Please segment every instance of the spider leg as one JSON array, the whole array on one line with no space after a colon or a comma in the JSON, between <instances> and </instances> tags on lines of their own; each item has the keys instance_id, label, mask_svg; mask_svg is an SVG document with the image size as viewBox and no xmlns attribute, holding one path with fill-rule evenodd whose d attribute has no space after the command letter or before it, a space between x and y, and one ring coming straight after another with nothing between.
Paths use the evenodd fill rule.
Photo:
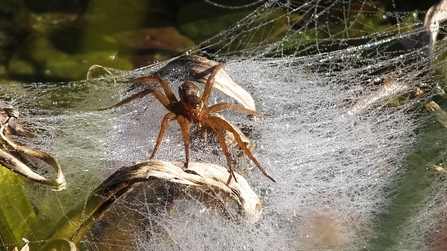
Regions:
<instances>
[{"instance_id":1,"label":"spider leg","mask_svg":"<svg viewBox=\"0 0 447 251\"><path fill-rule=\"evenodd\" d=\"M216 133L220 144L226 158L228 166L228 170L230 174L230 177L227 183L228 183L231 181L231 177L233 177L236 183L237 181L237 180L232 168L231 159L227 146L225 143L225 139L220 129L217 125L216 126L214 122L211 118L211 120L207 120L208 124Z\"/></svg>"},{"instance_id":2,"label":"spider leg","mask_svg":"<svg viewBox=\"0 0 447 251\"><path fill-rule=\"evenodd\" d=\"M151 155L149 159L153 159L154 158L160 144L161 144L162 140L163 137L166 130L169 126L169 121L174 120L176 117L177 116L173 113L169 113L165 115L162 121L161 126L157 140Z\"/></svg>"},{"instance_id":3,"label":"spider leg","mask_svg":"<svg viewBox=\"0 0 447 251\"><path fill-rule=\"evenodd\" d=\"M208 106L209 113L215 113L226 109L231 108L238 111L248 114L256 116L270 116L272 115L260 113L250 109L248 109L238 105L230 103L220 103L218 104L213 105L209 107Z\"/></svg>"},{"instance_id":4,"label":"spider leg","mask_svg":"<svg viewBox=\"0 0 447 251\"><path fill-rule=\"evenodd\" d=\"M184 167L184 170L188 169L189 161L189 138L190 122L186 118L181 115L177 115L177 120L180 126L183 138L185 150L185 154L186 160Z\"/></svg>"},{"instance_id":5,"label":"spider leg","mask_svg":"<svg viewBox=\"0 0 447 251\"><path fill-rule=\"evenodd\" d=\"M202 95L201 99L204 104L206 104L208 100L211 93L214 82L215 75L217 74L220 69L224 67L224 64L220 64L216 66L215 67L208 77L203 94Z\"/></svg>"},{"instance_id":6,"label":"spider leg","mask_svg":"<svg viewBox=\"0 0 447 251\"><path fill-rule=\"evenodd\" d=\"M134 79L130 81L130 83L149 82L151 81L158 82L160 83L165 93L167 98L173 103L177 103L178 101L169 85L169 83L165 80L160 77L142 77L140 78Z\"/></svg>"},{"instance_id":7,"label":"spider leg","mask_svg":"<svg viewBox=\"0 0 447 251\"><path fill-rule=\"evenodd\" d=\"M147 95L152 93L166 109L171 110L170 104L170 100L162 93L160 91L156 90L146 89L148 90L143 90L142 92L135 94L125 99L114 105L107 108L98 109L100 110L98 111L107 110L116 107L118 107L122 105L130 102L136 99L141 98Z\"/></svg>"},{"instance_id":8,"label":"spider leg","mask_svg":"<svg viewBox=\"0 0 447 251\"><path fill-rule=\"evenodd\" d=\"M246 146L239 135L228 122L221 118L213 116L210 117L206 119L207 123L210 123L219 126L219 127L232 133L235 139L238 144L242 149L247 156L252 160L263 174L268 178L274 182L276 182L272 177L267 174L260 164L252 154L251 152Z\"/></svg>"}]
</instances>

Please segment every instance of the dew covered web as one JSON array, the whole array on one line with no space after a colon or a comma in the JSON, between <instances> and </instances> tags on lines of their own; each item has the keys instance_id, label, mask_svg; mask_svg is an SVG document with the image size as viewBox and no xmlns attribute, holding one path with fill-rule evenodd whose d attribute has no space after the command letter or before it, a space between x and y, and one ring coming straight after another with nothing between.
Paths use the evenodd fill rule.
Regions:
<instances>
[{"instance_id":1,"label":"dew covered web","mask_svg":"<svg viewBox=\"0 0 447 251\"><path fill-rule=\"evenodd\" d=\"M81 245L88 250L402 250L434 250L435 245L441 245L447 229L440 227L444 221L447 188L443 172L433 169L445 165L445 130L437 116L424 108L424 104L432 99L442 104L442 99L438 97L435 86L444 87L445 62L442 41L431 47L427 35L429 31L413 13L398 13L396 25L370 26L367 22L379 22L384 13L370 1L331 1L327 3L312 1L302 4L268 1L234 26L199 46L213 60L226 63L225 71L255 98L256 109L273 116L251 120L241 113L230 111L220 113L237 126L253 129L248 137L258 147L254 153L259 162L277 182L271 182L246 158L240 158L236 171L244 175L262 201L263 213L259 222L251 224L226 218L194 199L179 200L170 212L148 202L148 194L156 189L148 185L143 185L118 202L101 221L97 222ZM119 167L148 160L157 136L160 122L166 111L151 95L108 111L96 111L120 101L127 94L127 85L114 83L113 79L128 79L147 74L161 67L164 62L132 72L88 81L68 83L2 85L3 98L10 101L22 111L22 123L34 136L28 144L57 156L66 175L68 190L56 192L39 185L28 185L36 207L47 213L41 217L55 221L84 200L97 185ZM157 159L179 161L184 160L184 150L178 124L173 121L157 154ZM227 166L219 145L196 139L192 143L191 160ZM212 103L232 100L218 91L213 91ZM171 80L175 90L181 80ZM416 87L425 93L415 96Z\"/></svg>"}]
</instances>

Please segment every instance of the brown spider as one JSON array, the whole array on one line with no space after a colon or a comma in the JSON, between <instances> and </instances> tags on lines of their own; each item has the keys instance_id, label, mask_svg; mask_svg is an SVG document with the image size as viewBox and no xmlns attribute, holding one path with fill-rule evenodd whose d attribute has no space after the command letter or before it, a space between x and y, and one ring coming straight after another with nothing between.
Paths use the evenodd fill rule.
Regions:
<instances>
[{"instance_id":1,"label":"brown spider","mask_svg":"<svg viewBox=\"0 0 447 251\"><path fill-rule=\"evenodd\" d=\"M140 77L129 82L136 83L154 81L160 83L163 89L165 94L157 90L151 89L147 89L129 97L107 109L119 106L152 93L166 109L171 111L164 116L156 143L150 158L153 159L161 142L166 129L169 127L169 121L173 120L177 120L180 126L184 143L186 159L184 170L187 170L189 162L189 138L190 124L194 123L198 124L202 135L206 136L206 130L205 125L208 125L216 134L227 161L230 175L229 181L233 178L237 181L232 168L230 155L221 129L228 131L233 134L235 140L245 153L256 165L264 175L274 182L276 182L273 178L268 175L244 143L241 137L231 124L216 114L218 112L229 108L252 115L259 116L271 116L257 112L232 103L220 103L207 107L206 104L213 88L214 78L217 72L225 65L221 64L214 67L207 80L203 94L200 98L199 88L192 83L187 81L182 84L179 88L180 101L177 100L170 87L168 82L160 77Z\"/></svg>"}]
</instances>

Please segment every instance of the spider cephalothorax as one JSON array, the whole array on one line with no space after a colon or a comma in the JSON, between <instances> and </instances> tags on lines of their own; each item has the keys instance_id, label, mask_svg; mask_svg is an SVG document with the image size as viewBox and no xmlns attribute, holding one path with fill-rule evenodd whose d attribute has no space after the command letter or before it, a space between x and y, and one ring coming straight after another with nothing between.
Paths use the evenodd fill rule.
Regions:
<instances>
[{"instance_id":1,"label":"spider cephalothorax","mask_svg":"<svg viewBox=\"0 0 447 251\"><path fill-rule=\"evenodd\" d=\"M171 111L164 116L156 143L150 158L154 158L159 146L160 146L164 133L168 127L171 120L177 120L180 126L184 142L186 159L184 169L188 169L189 157L189 138L190 124L195 123L199 125L202 135L206 135L206 126L209 126L216 134L226 158L230 175L237 181L232 169L231 158L227 146L225 142L225 138L221 130L227 131L233 134L235 140L247 156L252 160L265 176L274 181L274 179L268 175L247 147L238 133L231 124L217 114L217 112L230 108L252 115L259 116L270 116L243 107L232 103L220 103L207 107L206 104L210 96L214 81L214 77L223 66L223 64L214 66L207 80L202 96L200 96L199 88L192 83L187 81L179 87L179 93L180 101L176 98L171 89L168 82L160 77L143 77L132 80L131 83L136 83L154 81L160 83L164 93L154 89L147 89L128 98L111 107L116 107L142 97L148 94L153 94L166 109Z\"/></svg>"},{"instance_id":2,"label":"spider cephalothorax","mask_svg":"<svg viewBox=\"0 0 447 251\"><path fill-rule=\"evenodd\" d=\"M205 114L203 109L205 106L200 97L200 93L199 88L192 83L188 81L184 83L179 87L179 91L180 101L173 105L173 112L176 114L181 115L188 119L191 122L198 123L202 120L199 118Z\"/></svg>"}]
</instances>

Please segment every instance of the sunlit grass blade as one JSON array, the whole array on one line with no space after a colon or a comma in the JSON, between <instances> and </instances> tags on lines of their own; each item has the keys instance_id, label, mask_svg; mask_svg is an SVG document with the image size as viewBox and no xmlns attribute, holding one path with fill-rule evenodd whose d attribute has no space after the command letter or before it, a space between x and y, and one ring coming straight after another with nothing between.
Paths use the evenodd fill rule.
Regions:
<instances>
[{"instance_id":1,"label":"sunlit grass blade","mask_svg":"<svg viewBox=\"0 0 447 251\"><path fill-rule=\"evenodd\" d=\"M16 174L2 166L0 166L0 217L0 237L1 245L7 250L11 250L15 247L19 247L23 246L22 238L26 238L30 240L34 240L37 234L42 232L45 227L38 220L33 206L24 190L21 178Z\"/></svg>"}]
</instances>

